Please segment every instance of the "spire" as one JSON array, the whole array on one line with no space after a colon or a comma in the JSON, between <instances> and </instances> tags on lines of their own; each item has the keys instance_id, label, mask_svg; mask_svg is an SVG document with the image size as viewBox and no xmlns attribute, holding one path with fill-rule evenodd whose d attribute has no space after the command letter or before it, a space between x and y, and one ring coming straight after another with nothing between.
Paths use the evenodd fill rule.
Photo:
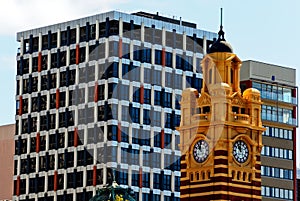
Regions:
<instances>
[{"instance_id":1,"label":"spire","mask_svg":"<svg viewBox=\"0 0 300 201\"><path fill-rule=\"evenodd\" d=\"M221 8L220 27L220 29L218 33L218 40L215 41L210 47L207 52L207 53L222 52L226 52L233 53L233 51L231 45L227 42L226 41L224 35L225 34L223 30L223 8Z\"/></svg>"},{"instance_id":2,"label":"spire","mask_svg":"<svg viewBox=\"0 0 300 201\"><path fill-rule=\"evenodd\" d=\"M220 19L221 17L220 22L220 31L218 33L219 37L218 40L225 41L226 41L224 37L224 33L225 34L223 30L223 8L221 8L221 14Z\"/></svg>"}]
</instances>

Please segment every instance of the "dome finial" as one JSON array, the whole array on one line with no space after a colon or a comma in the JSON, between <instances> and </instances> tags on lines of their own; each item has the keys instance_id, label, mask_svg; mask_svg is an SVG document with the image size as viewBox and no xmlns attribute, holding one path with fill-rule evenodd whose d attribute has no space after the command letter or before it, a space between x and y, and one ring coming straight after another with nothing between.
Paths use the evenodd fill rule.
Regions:
<instances>
[{"instance_id":1,"label":"dome finial","mask_svg":"<svg viewBox=\"0 0 300 201\"><path fill-rule=\"evenodd\" d=\"M219 9L221 10L221 14L220 19L221 17L220 22L220 31L218 32L219 38L217 39L224 41L225 41L225 39L224 34L225 34L223 30L223 8Z\"/></svg>"}]
</instances>

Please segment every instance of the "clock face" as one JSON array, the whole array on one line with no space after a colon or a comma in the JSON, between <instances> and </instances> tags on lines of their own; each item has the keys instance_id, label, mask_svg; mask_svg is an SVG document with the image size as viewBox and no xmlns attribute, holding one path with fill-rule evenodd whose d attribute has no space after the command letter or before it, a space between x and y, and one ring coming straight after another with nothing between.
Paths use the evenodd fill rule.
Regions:
<instances>
[{"instance_id":1,"label":"clock face","mask_svg":"<svg viewBox=\"0 0 300 201\"><path fill-rule=\"evenodd\" d=\"M194 160L195 158L196 162L200 163L204 162L207 158L209 153L209 146L207 142L203 140L199 140L199 142L198 140L194 146L193 151Z\"/></svg>"},{"instance_id":2,"label":"clock face","mask_svg":"<svg viewBox=\"0 0 300 201\"><path fill-rule=\"evenodd\" d=\"M242 163L246 162L248 158L249 154L248 146L247 145L244 141L240 140L239 140L235 142L233 146L233 155L237 162Z\"/></svg>"}]
</instances>

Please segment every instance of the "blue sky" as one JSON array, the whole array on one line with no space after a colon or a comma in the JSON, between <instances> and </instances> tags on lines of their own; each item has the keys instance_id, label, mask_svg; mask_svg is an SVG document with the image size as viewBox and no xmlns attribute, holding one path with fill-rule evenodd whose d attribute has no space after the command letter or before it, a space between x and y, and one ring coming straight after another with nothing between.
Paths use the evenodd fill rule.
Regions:
<instances>
[{"instance_id":1,"label":"blue sky","mask_svg":"<svg viewBox=\"0 0 300 201\"><path fill-rule=\"evenodd\" d=\"M53 0L49 1L43 0L0 0L1 5L0 10L0 82L0 92L1 96L0 103L0 125L14 123L15 103L15 82L16 66L15 57L18 45L16 41L16 32L65 21L95 14L106 11L115 10L126 12L143 11L155 13L158 12L162 15L170 17L182 17L183 20L197 23L198 28L211 31L218 31L219 25L220 7L224 8L223 24L227 41L231 43L235 53L243 60L255 60L268 63L290 67L297 69L297 85L300 86L300 41L299 37L300 29L300 14L299 9L300 5L300 1L296 0L282 1L284 0L266 0L262 1L258 0L247 1L233 0L192 0L187 1L171 0L153 0L149 1L143 0L87 0L83 1L79 0Z\"/></svg>"}]
</instances>

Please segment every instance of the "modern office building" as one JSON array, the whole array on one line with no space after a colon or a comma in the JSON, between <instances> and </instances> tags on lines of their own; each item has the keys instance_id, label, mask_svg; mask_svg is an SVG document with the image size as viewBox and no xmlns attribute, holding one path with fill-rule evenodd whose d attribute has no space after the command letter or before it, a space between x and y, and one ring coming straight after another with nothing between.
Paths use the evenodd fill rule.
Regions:
<instances>
[{"instance_id":1,"label":"modern office building","mask_svg":"<svg viewBox=\"0 0 300 201\"><path fill-rule=\"evenodd\" d=\"M298 124L297 112L298 108L298 89L296 85L296 69L273 65L255 61L244 61L241 70L241 88L244 90L250 87L258 89L261 93L261 97L263 102L262 109L262 119L264 127L267 129L263 134L263 145L261 161L262 191L263 200L270 201L275 199L278 200L295 200L297 196L297 188L296 151L296 128Z\"/></svg>"},{"instance_id":2,"label":"modern office building","mask_svg":"<svg viewBox=\"0 0 300 201\"><path fill-rule=\"evenodd\" d=\"M197 29L196 24L142 12L130 14L113 11L93 16L17 33L17 40L20 44L17 56L16 122L14 166L14 200L42 201L87 200L95 195L96 189L112 181L113 175L121 186L131 188L139 201L179 201L180 169L179 132L175 130L180 120L180 102L182 89L189 87L200 89L202 85L200 63L208 47L218 35L214 33Z\"/></svg>"},{"instance_id":3,"label":"modern office building","mask_svg":"<svg viewBox=\"0 0 300 201\"><path fill-rule=\"evenodd\" d=\"M12 199L13 191L13 180L12 180L14 169L13 165L14 149L14 143L15 125L13 124L8 124L10 125L6 125L0 126L0 179L1 177L0 186L0 200L10 200Z\"/></svg>"}]
</instances>

